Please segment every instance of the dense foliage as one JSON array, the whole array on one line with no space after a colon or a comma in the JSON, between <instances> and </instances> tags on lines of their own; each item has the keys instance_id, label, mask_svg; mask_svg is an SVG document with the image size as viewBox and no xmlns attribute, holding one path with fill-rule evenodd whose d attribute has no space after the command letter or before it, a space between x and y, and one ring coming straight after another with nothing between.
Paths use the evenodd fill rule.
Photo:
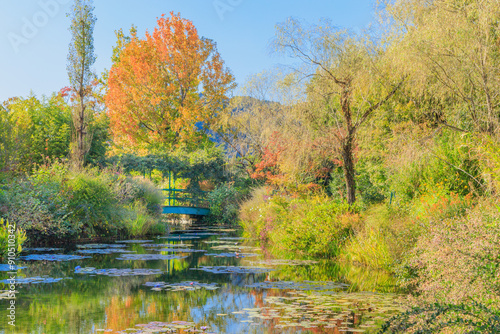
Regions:
<instances>
[{"instance_id":1,"label":"dense foliage","mask_svg":"<svg viewBox=\"0 0 500 334\"><path fill-rule=\"evenodd\" d=\"M386 2L381 11L383 38L378 40L330 28L328 22L309 26L292 18L278 26L275 43L277 49L295 57L301 62L290 75L261 75L248 82L249 97L238 101L227 118L234 114L237 121L227 123L232 134L227 141L229 146L239 149L233 165L244 167L254 179L265 182L273 191L257 191L242 206L240 217L247 232L267 245L277 256L336 257L338 261L386 270L397 278L399 286L411 293L406 305L416 307L386 326L388 332L438 333L476 331L497 332L499 291L498 278L499 258L496 246L500 237L498 212L499 124L498 84L500 79L498 49L498 20L500 8L495 1L461 1L445 0L429 2L403 0ZM251 102L262 91L282 92L282 97L293 95L272 103ZM344 201L353 202L346 167L354 174L356 206L337 211ZM352 160L345 152L346 138L352 139ZM270 118L274 121L254 124L245 120ZM354 136L350 136L349 127L356 127ZM372 111L363 114L363 105ZM396 88L390 99L383 99Z\"/></svg>"},{"instance_id":2,"label":"dense foliage","mask_svg":"<svg viewBox=\"0 0 500 334\"><path fill-rule=\"evenodd\" d=\"M143 156L139 156L131 154L125 154L110 157L104 162L109 166L120 167L125 173L137 172L142 175L149 175L153 170L162 174L162 179L170 177L168 176L190 180L186 186L189 191L196 192L201 191L200 182L207 181L218 183L226 181L229 176L224 167L224 159L223 152L219 149L214 147L207 149L203 149L192 151L181 149L161 154L150 154Z\"/></svg>"},{"instance_id":3,"label":"dense foliage","mask_svg":"<svg viewBox=\"0 0 500 334\"><path fill-rule=\"evenodd\" d=\"M207 135L197 127L200 124L207 126L227 102L229 93L234 86L232 74L225 66L216 48L216 44L208 39L200 37L192 22L173 13L169 16L162 15L157 21L157 26L152 33L147 32L144 39L140 39L135 32L119 52L109 74L108 89L106 96L106 103L111 122L110 126L116 143L129 147L152 149L153 148L169 148L182 142L196 144Z\"/></svg>"},{"instance_id":4,"label":"dense foliage","mask_svg":"<svg viewBox=\"0 0 500 334\"><path fill-rule=\"evenodd\" d=\"M218 224L231 225L238 221L239 215L240 205L249 195L249 187L248 182L245 182L238 178L234 181L224 183L220 183L212 190L208 193L207 200L211 214L204 218L205 223Z\"/></svg>"},{"instance_id":5,"label":"dense foliage","mask_svg":"<svg viewBox=\"0 0 500 334\"><path fill-rule=\"evenodd\" d=\"M56 158L65 159L69 158L73 124L71 113L71 107L65 97L65 93L54 94L49 98L43 96L40 100L33 95L26 98L18 97L5 101L0 109L0 147L2 154L0 154L0 171L7 171L17 174L31 171L34 165L43 163L47 158L52 159ZM105 115L94 115L90 118L87 130L91 136L89 152L86 156L86 163L94 163L103 159L105 155L107 143L109 138L107 120Z\"/></svg>"},{"instance_id":6,"label":"dense foliage","mask_svg":"<svg viewBox=\"0 0 500 334\"><path fill-rule=\"evenodd\" d=\"M141 39L133 27L129 37L117 31L118 42L113 51L113 68L102 77L103 93L92 95L96 106L106 102L107 113L92 113L85 126L92 135L85 168L73 169L55 159L66 159L78 130L73 116L75 95L65 100L67 90L47 98L11 98L0 107L0 172L0 215L19 225L32 241L67 240L77 237L138 235L161 231L159 207L162 203L159 187L181 187L201 196L207 192L211 211L205 222L216 224L235 223L239 218L247 235L259 240L274 256L334 259L351 267L362 266L380 270L396 279L399 287L408 291L407 311L384 326L384 332L498 332L500 215L500 138L500 37L499 30L500 6L497 1L415 0L394 0L381 5L379 37L335 29L329 21L311 25L292 18L278 25L273 48L299 62L289 70L276 69L253 75L241 90L242 96L229 99L234 79L217 52L214 41L200 37L192 22L177 15L159 17L155 30Z\"/></svg>"},{"instance_id":7,"label":"dense foliage","mask_svg":"<svg viewBox=\"0 0 500 334\"><path fill-rule=\"evenodd\" d=\"M251 200L244 203L241 213L242 223L247 233L255 237L256 236L278 254L287 256L316 257L331 258L338 255L342 247L354 230L355 225L359 223L359 215L353 212L347 203L332 201L323 196L316 196L304 198L295 198L278 194L269 194L264 187L256 190Z\"/></svg>"},{"instance_id":8,"label":"dense foliage","mask_svg":"<svg viewBox=\"0 0 500 334\"><path fill-rule=\"evenodd\" d=\"M67 241L79 238L125 236L129 234L141 235L151 232L150 228L159 223L160 207L164 199L159 190L147 180L139 177L134 178L109 170L88 169L75 171L69 170L66 164L57 161L39 166L29 177L15 179L5 185L0 197L1 215L14 222L25 231L30 241L41 241L46 242ZM133 225L141 222L140 228Z\"/></svg>"}]
</instances>

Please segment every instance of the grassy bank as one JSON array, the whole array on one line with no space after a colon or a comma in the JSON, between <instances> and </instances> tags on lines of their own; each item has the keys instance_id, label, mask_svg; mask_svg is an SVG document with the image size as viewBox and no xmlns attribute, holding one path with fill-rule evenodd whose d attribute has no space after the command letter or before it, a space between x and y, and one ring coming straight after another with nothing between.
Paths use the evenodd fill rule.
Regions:
<instances>
[{"instance_id":1,"label":"grassy bank","mask_svg":"<svg viewBox=\"0 0 500 334\"><path fill-rule=\"evenodd\" d=\"M163 199L160 191L149 181L141 177L126 176L117 171L92 168L73 170L66 165L57 161L52 163L41 165L30 176L13 178L4 182L0 195L0 207L1 215L25 231L30 242L50 243L55 242L68 242L77 239L87 238L135 236L162 232L164 228L160 221L161 206Z\"/></svg>"}]
</instances>

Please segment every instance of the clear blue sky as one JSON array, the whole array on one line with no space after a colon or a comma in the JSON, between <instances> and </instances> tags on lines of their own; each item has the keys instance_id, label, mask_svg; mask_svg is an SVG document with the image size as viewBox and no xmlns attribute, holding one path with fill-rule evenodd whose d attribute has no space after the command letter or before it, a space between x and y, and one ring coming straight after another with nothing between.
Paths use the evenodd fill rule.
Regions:
<instances>
[{"instance_id":1,"label":"clear blue sky","mask_svg":"<svg viewBox=\"0 0 500 334\"><path fill-rule=\"evenodd\" d=\"M234 75L238 84L243 84L248 76L283 62L283 60L270 54L269 44L274 35L275 25L292 16L314 24L321 18L329 18L334 25L356 31L366 28L370 22L374 21L375 0L304 0L300 1L288 0L94 0L96 22L94 34L94 43L97 60L94 66L95 72L99 74L106 68L110 68L112 47L116 41L114 31L121 28L127 31L132 24L138 26L139 36L143 35L145 30L153 31L157 17L164 13L178 12L185 18L193 21L200 35L212 39L217 43L219 52ZM38 96L43 94L49 95L68 84L66 69L68 47L71 37L68 29L70 21L66 14L71 8L72 0L0 0L0 102L14 96L26 96L32 91Z\"/></svg>"}]
</instances>

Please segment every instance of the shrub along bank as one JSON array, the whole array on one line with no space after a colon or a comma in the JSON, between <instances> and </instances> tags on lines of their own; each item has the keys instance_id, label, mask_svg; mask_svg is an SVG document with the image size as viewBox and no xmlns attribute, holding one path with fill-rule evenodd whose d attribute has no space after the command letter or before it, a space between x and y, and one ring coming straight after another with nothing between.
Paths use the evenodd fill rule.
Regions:
<instances>
[{"instance_id":1,"label":"shrub along bank","mask_svg":"<svg viewBox=\"0 0 500 334\"><path fill-rule=\"evenodd\" d=\"M37 242L73 241L79 238L118 237L162 232L164 228L160 221L161 206L163 199L161 192L149 181L141 177L130 177L113 170L100 170L96 168L88 168L80 170L70 170L66 164L56 162L39 166L31 175L23 178L17 178L5 183L0 193L0 214L16 224L25 231L30 241Z\"/></svg>"},{"instance_id":2,"label":"shrub along bank","mask_svg":"<svg viewBox=\"0 0 500 334\"><path fill-rule=\"evenodd\" d=\"M329 258L337 256L345 243L353 233L360 222L360 215L345 203L341 201L332 201L325 196L295 197L276 194L272 196L266 188L260 188L255 190L251 199L242 205L240 216L246 233L268 245L274 253L281 256L292 257L306 257Z\"/></svg>"},{"instance_id":3,"label":"shrub along bank","mask_svg":"<svg viewBox=\"0 0 500 334\"><path fill-rule=\"evenodd\" d=\"M208 193L207 198L210 210L210 214L202 219L208 224L238 225L240 205L249 197L250 189L248 181L237 177L235 177L233 181L221 183L218 185Z\"/></svg>"},{"instance_id":4,"label":"shrub along bank","mask_svg":"<svg viewBox=\"0 0 500 334\"><path fill-rule=\"evenodd\" d=\"M370 269L382 269L396 278L399 287L408 293L408 311L393 319L382 329L383 333L450 333L467 332L496 333L500 327L498 306L500 302L500 221L500 201L496 198L474 197L470 194L461 195L435 185L408 202L375 205L366 210L352 209L345 204L320 195L296 196L273 195L265 188L256 189L249 200L243 203L240 214L242 224L247 235L259 240L277 257L326 258L349 266L356 265Z\"/></svg>"}]
</instances>

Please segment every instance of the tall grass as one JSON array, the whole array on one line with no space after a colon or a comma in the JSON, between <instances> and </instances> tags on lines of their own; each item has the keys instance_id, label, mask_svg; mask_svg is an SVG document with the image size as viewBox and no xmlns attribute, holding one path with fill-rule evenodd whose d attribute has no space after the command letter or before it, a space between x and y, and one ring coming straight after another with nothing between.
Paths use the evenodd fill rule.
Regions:
<instances>
[{"instance_id":1,"label":"tall grass","mask_svg":"<svg viewBox=\"0 0 500 334\"><path fill-rule=\"evenodd\" d=\"M148 211L147 206L143 203L139 201L135 201L134 203L128 206L127 215L124 219L124 224L126 228L130 235L135 236L141 236L151 234L161 234L165 233L166 229L166 225L164 221L157 215L152 215Z\"/></svg>"}]
</instances>

